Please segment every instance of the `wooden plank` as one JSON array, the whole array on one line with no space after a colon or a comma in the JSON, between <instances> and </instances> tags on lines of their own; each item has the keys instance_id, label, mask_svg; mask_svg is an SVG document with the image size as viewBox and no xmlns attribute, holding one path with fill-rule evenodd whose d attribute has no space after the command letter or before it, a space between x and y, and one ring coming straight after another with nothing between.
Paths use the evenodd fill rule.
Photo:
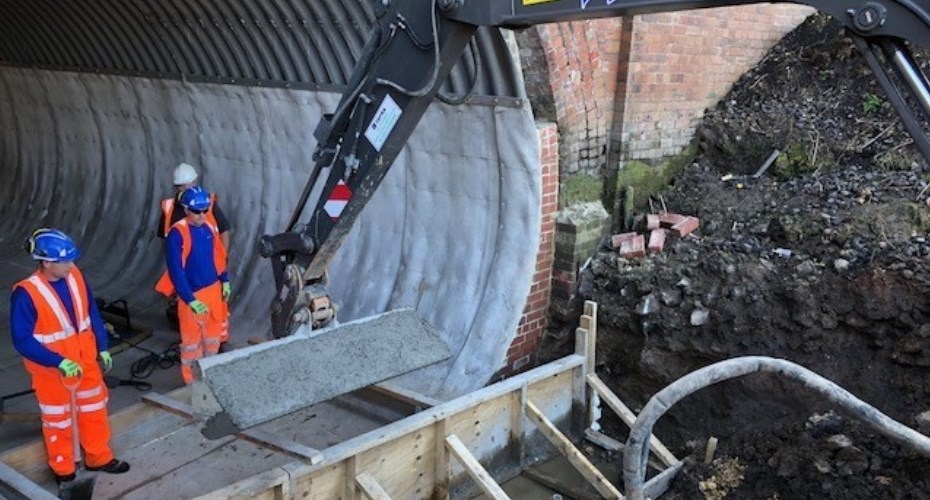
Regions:
<instances>
[{"instance_id":1,"label":"wooden plank","mask_svg":"<svg viewBox=\"0 0 930 500\"><path fill-rule=\"evenodd\" d=\"M608 451L622 451L624 448L624 444L617 440L598 431L591 429L586 429L584 432L585 439L595 444Z\"/></svg>"},{"instance_id":2,"label":"wooden plank","mask_svg":"<svg viewBox=\"0 0 930 500\"><path fill-rule=\"evenodd\" d=\"M392 441L357 454L356 474L365 472L379 480L380 484L396 498L407 500L424 500L430 498L437 482L436 474L437 440L435 426L428 426L410 433Z\"/></svg>"},{"instance_id":3,"label":"wooden plank","mask_svg":"<svg viewBox=\"0 0 930 500\"><path fill-rule=\"evenodd\" d=\"M513 457L522 470L524 463L526 450L525 441L525 404L527 400L527 386L523 385L518 391L514 391L511 396L512 402L510 408L511 417L510 442L513 453Z\"/></svg>"},{"instance_id":4,"label":"wooden plank","mask_svg":"<svg viewBox=\"0 0 930 500\"><path fill-rule=\"evenodd\" d=\"M476 482L481 490L490 498L496 500L507 500L510 498L456 435L453 434L446 437L445 441L446 445L451 453L465 468L469 474Z\"/></svg>"},{"instance_id":5,"label":"wooden plank","mask_svg":"<svg viewBox=\"0 0 930 500\"><path fill-rule=\"evenodd\" d=\"M308 461L313 465L323 461L324 456L319 450L268 432L258 429L248 429L235 434L238 437L268 448ZM147 393L142 398L144 402L183 417L194 419L193 408L181 402L157 393Z\"/></svg>"},{"instance_id":6,"label":"wooden plank","mask_svg":"<svg viewBox=\"0 0 930 500\"><path fill-rule=\"evenodd\" d=\"M596 302L588 300L584 302L583 315L581 319L581 327L587 329L590 335L589 341L590 345L586 356L588 363L588 373L594 373L596 365L596 352L598 325L597 317L598 311L598 306Z\"/></svg>"},{"instance_id":7,"label":"wooden plank","mask_svg":"<svg viewBox=\"0 0 930 500\"><path fill-rule=\"evenodd\" d=\"M603 496L609 499L620 499L624 496L606 478L545 416L532 401L527 401L526 407L527 415L537 427L549 440L568 460L597 490Z\"/></svg>"},{"instance_id":8,"label":"wooden plank","mask_svg":"<svg viewBox=\"0 0 930 500\"><path fill-rule=\"evenodd\" d=\"M597 303L589 300L584 302L583 315L580 321L580 326L588 331L589 336L586 353L586 374L592 374L596 373L596 352L598 328L597 319ZM586 389L587 400L586 423L585 428L593 428L599 431L600 407L600 401L596 391Z\"/></svg>"},{"instance_id":9,"label":"wooden plank","mask_svg":"<svg viewBox=\"0 0 930 500\"><path fill-rule=\"evenodd\" d=\"M184 498L201 494L222 486L213 473L209 476L192 475L193 465L205 460L212 461L217 451L236 440L231 436L216 440L205 440L196 425L190 423L174 431L144 445L120 453L120 458L132 464L132 468L127 473L98 478L94 493L101 498L122 498L131 494L139 495L139 498L146 498L140 490L157 491L154 483L172 484L163 480L167 477L175 478L178 484L172 485L171 491L175 492L175 498ZM240 477L248 477L261 471L252 469Z\"/></svg>"},{"instance_id":10,"label":"wooden plank","mask_svg":"<svg viewBox=\"0 0 930 500\"><path fill-rule=\"evenodd\" d=\"M180 416L190 419L194 419L193 410L191 406L187 404L160 393L148 392L142 396L142 401L145 403Z\"/></svg>"},{"instance_id":11,"label":"wooden plank","mask_svg":"<svg viewBox=\"0 0 930 500\"><path fill-rule=\"evenodd\" d=\"M12 468L4 463L0 462L0 481L11 488L15 491L32 500L54 500L58 497L47 491Z\"/></svg>"},{"instance_id":12,"label":"wooden plank","mask_svg":"<svg viewBox=\"0 0 930 500\"><path fill-rule=\"evenodd\" d=\"M192 500L223 500L253 498L267 496L277 499L290 498L288 476L286 471L279 467L256 475L228 486L195 498Z\"/></svg>"},{"instance_id":13,"label":"wooden plank","mask_svg":"<svg viewBox=\"0 0 930 500\"><path fill-rule=\"evenodd\" d=\"M588 383L599 393L601 397L607 404L624 422L630 428L636 420L636 415L604 384L596 374L588 374ZM679 462L679 461L654 435L650 435L650 448L666 466L671 466Z\"/></svg>"},{"instance_id":14,"label":"wooden plank","mask_svg":"<svg viewBox=\"0 0 930 500\"><path fill-rule=\"evenodd\" d=\"M588 372L588 353L590 346L590 332L582 327L576 328L575 349L576 354L583 355L585 360L581 367L575 370L573 375L572 396L572 432L576 435L582 433L584 429L590 426L588 416L589 412L587 402L588 397L587 394L588 389L586 379Z\"/></svg>"},{"instance_id":15,"label":"wooden plank","mask_svg":"<svg viewBox=\"0 0 930 500\"><path fill-rule=\"evenodd\" d=\"M448 434L448 420L444 419L439 421L434 425L435 429L434 445L435 449L435 483L434 496L435 500L448 500L450 496L450 466L449 453L445 445L445 439Z\"/></svg>"},{"instance_id":16,"label":"wooden plank","mask_svg":"<svg viewBox=\"0 0 930 500\"><path fill-rule=\"evenodd\" d=\"M323 461L324 455L321 451L275 434L258 429L248 429L236 435L254 443L297 458L305 460L312 464L316 464Z\"/></svg>"},{"instance_id":17,"label":"wooden plank","mask_svg":"<svg viewBox=\"0 0 930 500\"><path fill-rule=\"evenodd\" d=\"M355 477L356 483L363 494L368 500L391 500L390 496L375 479L366 473L361 473Z\"/></svg>"},{"instance_id":18,"label":"wooden plank","mask_svg":"<svg viewBox=\"0 0 930 500\"><path fill-rule=\"evenodd\" d=\"M345 470L343 461L312 473L307 473L314 466L301 462L294 462L281 466L289 474L291 498L296 499L337 499L344 495L344 482Z\"/></svg>"},{"instance_id":19,"label":"wooden plank","mask_svg":"<svg viewBox=\"0 0 930 500\"><path fill-rule=\"evenodd\" d=\"M357 496L356 480L355 479L358 474L358 455L345 459L345 498L348 500L355 500Z\"/></svg>"},{"instance_id":20,"label":"wooden plank","mask_svg":"<svg viewBox=\"0 0 930 500\"><path fill-rule=\"evenodd\" d=\"M383 382L368 387L372 390L410 405L424 409L440 405L443 401L433 397L419 393L390 382Z\"/></svg>"}]
</instances>

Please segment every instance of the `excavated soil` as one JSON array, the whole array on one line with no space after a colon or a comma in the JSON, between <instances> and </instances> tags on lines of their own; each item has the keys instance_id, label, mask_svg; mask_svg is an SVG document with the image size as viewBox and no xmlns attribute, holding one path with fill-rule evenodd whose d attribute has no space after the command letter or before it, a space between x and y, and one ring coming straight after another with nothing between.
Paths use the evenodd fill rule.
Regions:
<instances>
[{"instance_id":1,"label":"excavated soil","mask_svg":"<svg viewBox=\"0 0 930 500\"><path fill-rule=\"evenodd\" d=\"M700 154L666 191L653 199L653 206L701 218L699 230L683 238L671 238L662 253L624 260L605 244L584 273L580 293L599 304L598 372L627 404L638 409L661 388L695 369L738 356L763 355L792 361L828 378L901 423L930 435L930 345L930 276L926 264L930 254L928 180L924 164L859 53L832 20L818 14L790 34L705 117L699 136ZM930 460L879 435L841 407L794 380L771 374L755 374L711 386L680 401L659 422L654 431L687 464L665 499L930 499ZM604 417L607 433L623 440L626 431L616 418ZM705 447L709 437L720 439L713 463L704 464ZM752 176L776 148L783 153L760 177Z\"/></svg>"}]
</instances>

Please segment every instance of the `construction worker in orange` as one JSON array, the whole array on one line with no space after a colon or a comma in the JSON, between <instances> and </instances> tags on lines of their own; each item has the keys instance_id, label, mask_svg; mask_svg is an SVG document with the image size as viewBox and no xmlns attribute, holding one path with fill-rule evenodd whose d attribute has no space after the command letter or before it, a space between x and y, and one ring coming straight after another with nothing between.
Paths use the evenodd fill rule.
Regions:
<instances>
[{"instance_id":1,"label":"construction worker in orange","mask_svg":"<svg viewBox=\"0 0 930 500\"><path fill-rule=\"evenodd\" d=\"M199 176L195 167L187 163L180 163L174 170L172 175L175 193L172 197L166 198L161 201L161 215L158 226L157 236L162 239L166 238L173 224L184 218L186 215L179 201L185 190L196 185ZM224 248L229 252L230 238L230 225L227 217L219 205L216 194L211 193L211 205L205 216L207 222L218 229ZM173 295L168 298L168 317L173 322L177 320L177 297ZM221 337L221 345L228 341L228 323L224 327Z\"/></svg>"},{"instance_id":2,"label":"construction worker in orange","mask_svg":"<svg viewBox=\"0 0 930 500\"><path fill-rule=\"evenodd\" d=\"M14 347L23 356L25 367L32 377L32 385L40 407L42 427L49 464L59 483L75 480L73 425L77 425L78 434L87 470L124 474L130 467L128 463L115 459L109 444L111 438L107 412L108 393L98 359L108 371L114 363L109 352L106 330L90 289L81 272L74 264L80 253L71 238L57 229L42 228L35 231L26 241L26 249L39 264L37 270L28 277L14 285L11 297L11 330ZM72 408L72 395L65 382L73 377L79 377L80 381L75 389L74 400L76 408Z\"/></svg>"},{"instance_id":3,"label":"construction worker in orange","mask_svg":"<svg viewBox=\"0 0 930 500\"><path fill-rule=\"evenodd\" d=\"M218 353L223 326L228 323L228 308L226 304L231 292L226 266L226 251L216 226L207 221L206 214L210 207L211 195L198 185L185 190L180 200L186 216L171 226L165 242L166 271L155 289L165 295L176 293L179 298L178 312L181 340L180 346L181 372L185 383L190 384L193 378L191 366L196 359Z\"/></svg>"}]
</instances>

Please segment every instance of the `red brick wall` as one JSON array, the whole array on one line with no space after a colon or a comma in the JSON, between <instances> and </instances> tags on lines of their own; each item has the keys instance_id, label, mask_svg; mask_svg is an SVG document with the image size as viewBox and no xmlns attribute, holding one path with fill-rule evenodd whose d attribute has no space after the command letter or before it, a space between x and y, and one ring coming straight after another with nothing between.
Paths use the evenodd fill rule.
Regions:
<instances>
[{"instance_id":1,"label":"red brick wall","mask_svg":"<svg viewBox=\"0 0 930 500\"><path fill-rule=\"evenodd\" d=\"M539 136L542 183L542 208L539 246L536 261L536 270L516 336L507 353L506 365L502 371L504 375L509 375L531 367L536 363L533 357L548 323L548 311L550 302L551 274L554 246L555 223L554 216L557 210L558 186L558 157L559 139L557 127L552 123L537 123L537 131Z\"/></svg>"},{"instance_id":2,"label":"red brick wall","mask_svg":"<svg viewBox=\"0 0 930 500\"><path fill-rule=\"evenodd\" d=\"M756 65L769 49L810 14L813 9L795 5L777 4L720 8L639 16L633 24L627 70L617 91L616 100L624 102L624 111L614 126L619 129L623 153L618 160L666 158L678 154L689 142L706 109L714 106L730 89L739 76Z\"/></svg>"},{"instance_id":3,"label":"red brick wall","mask_svg":"<svg viewBox=\"0 0 930 500\"><path fill-rule=\"evenodd\" d=\"M529 97L539 115L555 117L560 131L560 167L563 177L578 173L602 176L607 165L629 160L653 159L676 155L688 144L705 109L712 106L727 92L739 75L755 65L768 49L812 12L811 8L790 4L761 4L747 6L692 10L672 13L538 25L517 35Z\"/></svg>"}]
</instances>

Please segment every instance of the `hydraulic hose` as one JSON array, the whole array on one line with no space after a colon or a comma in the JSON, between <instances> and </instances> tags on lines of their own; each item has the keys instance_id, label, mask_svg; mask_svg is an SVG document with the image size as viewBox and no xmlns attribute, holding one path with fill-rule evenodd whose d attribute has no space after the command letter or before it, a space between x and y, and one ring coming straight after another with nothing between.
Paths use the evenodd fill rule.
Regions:
<instances>
[{"instance_id":1,"label":"hydraulic hose","mask_svg":"<svg viewBox=\"0 0 930 500\"><path fill-rule=\"evenodd\" d=\"M870 425L879 433L930 458L930 438L892 419L833 382L801 366L785 360L758 356L736 358L716 363L693 372L673 382L650 399L631 427L625 450L623 468L626 496L629 500L644 500L644 483L649 450L649 439L655 422L673 405L688 395L718 382L757 372L768 372L781 374L795 379L837 404L852 416L856 417Z\"/></svg>"}]
</instances>

